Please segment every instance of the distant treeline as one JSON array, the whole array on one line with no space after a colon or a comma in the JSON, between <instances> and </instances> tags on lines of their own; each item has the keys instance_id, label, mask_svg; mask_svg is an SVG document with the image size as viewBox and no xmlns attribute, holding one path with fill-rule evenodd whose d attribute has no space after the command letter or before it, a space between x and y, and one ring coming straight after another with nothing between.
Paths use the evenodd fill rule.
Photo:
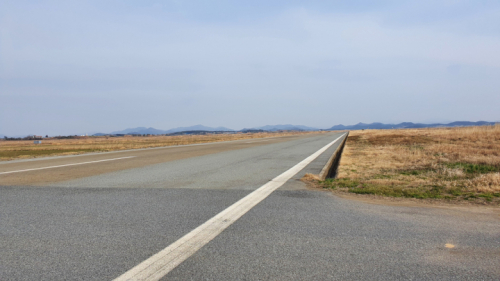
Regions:
<instances>
[{"instance_id":1,"label":"distant treeline","mask_svg":"<svg viewBox=\"0 0 500 281\"><path fill-rule=\"evenodd\" d=\"M95 134L92 136L100 137L104 136L109 137L118 137L131 136L135 137L162 136L166 136L187 135L196 135L217 134L232 134L239 133L236 131L211 131L197 130L193 130L191 131L185 131L177 132L166 134L140 134L136 133L118 134L105 134L101 133ZM249 132L265 132L262 130L246 130L248 131L244 131L244 133Z\"/></svg>"},{"instance_id":2,"label":"distant treeline","mask_svg":"<svg viewBox=\"0 0 500 281\"><path fill-rule=\"evenodd\" d=\"M10 137L4 136L4 140L10 141L23 140L42 140L43 137L41 136L29 136L21 138L22 137Z\"/></svg>"},{"instance_id":3,"label":"distant treeline","mask_svg":"<svg viewBox=\"0 0 500 281\"><path fill-rule=\"evenodd\" d=\"M88 138L88 136L80 136L76 135L64 136L59 136L49 137L47 134L45 137L33 135L29 135L31 136L21 137L12 137L4 136L3 139L9 141L29 140L34 140L53 139L81 139Z\"/></svg>"}]
</instances>

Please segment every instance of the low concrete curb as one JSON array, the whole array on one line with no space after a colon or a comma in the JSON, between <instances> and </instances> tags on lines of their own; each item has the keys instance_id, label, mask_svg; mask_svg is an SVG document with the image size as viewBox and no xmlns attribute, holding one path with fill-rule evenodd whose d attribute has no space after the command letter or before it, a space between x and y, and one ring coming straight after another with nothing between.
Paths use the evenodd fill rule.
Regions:
<instances>
[{"instance_id":1,"label":"low concrete curb","mask_svg":"<svg viewBox=\"0 0 500 281\"><path fill-rule=\"evenodd\" d=\"M342 141L342 142L337 148L319 174L319 179L323 181L324 180L328 178L334 178L337 176L337 172L343 150L349 134L349 132L347 132L347 133Z\"/></svg>"}]
</instances>

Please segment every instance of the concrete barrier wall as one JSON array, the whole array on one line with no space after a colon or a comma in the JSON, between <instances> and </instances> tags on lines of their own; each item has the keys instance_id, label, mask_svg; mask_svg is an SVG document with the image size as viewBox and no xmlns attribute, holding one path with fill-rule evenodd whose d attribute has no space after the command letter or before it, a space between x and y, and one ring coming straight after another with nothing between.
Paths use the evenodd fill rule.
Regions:
<instances>
[{"instance_id":1,"label":"concrete barrier wall","mask_svg":"<svg viewBox=\"0 0 500 281\"><path fill-rule=\"evenodd\" d=\"M319 175L320 180L324 180L328 178L335 178L337 175L338 166L339 166L343 150L349 134L349 132L347 132L347 133L344 137L341 144L339 145L332 155L329 160L323 168Z\"/></svg>"}]
</instances>

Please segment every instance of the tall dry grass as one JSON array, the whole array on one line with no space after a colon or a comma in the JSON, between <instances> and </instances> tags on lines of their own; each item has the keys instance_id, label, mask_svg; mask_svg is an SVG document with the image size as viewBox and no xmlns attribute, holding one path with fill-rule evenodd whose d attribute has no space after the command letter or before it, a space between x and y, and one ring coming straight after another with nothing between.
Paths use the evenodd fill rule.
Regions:
<instances>
[{"instance_id":1,"label":"tall dry grass","mask_svg":"<svg viewBox=\"0 0 500 281\"><path fill-rule=\"evenodd\" d=\"M339 179L349 179L360 184L360 189L364 185L371 186L383 186L395 188L442 188L446 191L459 190L464 192L495 193L500 192L500 125L490 126L452 128L377 130L351 131L346 144L339 169Z\"/></svg>"},{"instance_id":2,"label":"tall dry grass","mask_svg":"<svg viewBox=\"0 0 500 281\"><path fill-rule=\"evenodd\" d=\"M33 141L8 141L0 140L0 160L10 160L20 158L26 158L39 157L51 155L64 155L79 154L91 152L101 152L132 149L157 147L181 145L214 142L229 141L247 139L288 136L308 134L317 132L280 132L270 133L252 133L193 135L165 136L131 137L133 136L117 137L91 137L75 139L44 139L41 144L34 144Z\"/></svg>"}]
</instances>

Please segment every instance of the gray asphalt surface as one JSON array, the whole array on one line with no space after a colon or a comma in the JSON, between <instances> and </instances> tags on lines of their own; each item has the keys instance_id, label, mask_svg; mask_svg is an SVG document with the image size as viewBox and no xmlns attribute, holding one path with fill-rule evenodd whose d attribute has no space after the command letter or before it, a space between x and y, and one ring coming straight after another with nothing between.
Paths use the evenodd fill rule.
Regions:
<instances>
[{"instance_id":1,"label":"gray asphalt surface","mask_svg":"<svg viewBox=\"0 0 500 281\"><path fill-rule=\"evenodd\" d=\"M340 134L330 134L200 156L34 187L10 186L0 187L0 280L106 280L113 279L170 244L246 195L335 139ZM310 190L299 179L307 172L318 173L333 152L333 147L312 163L165 277L164 280L447 280L500 280L500 217L487 214L471 214L458 210L374 205L335 197L329 192ZM444 248L445 243L456 244L454 249Z\"/></svg>"},{"instance_id":2,"label":"gray asphalt surface","mask_svg":"<svg viewBox=\"0 0 500 281\"><path fill-rule=\"evenodd\" d=\"M381 206L341 199L328 192L300 190L278 190L203 248L169 274L162 280L500 280L500 232L499 219L484 217L480 222L477 217L464 217L460 211L451 212L437 209ZM445 243L452 243L457 247L453 249L445 248Z\"/></svg>"},{"instance_id":3,"label":"gray asphalt surface","mask_svg":"<svg viewBox=\"0 0 500 281\"><path fill-rule=\"evenodd\" d=\"M178 188L201 189L226 189L230 190L241 189L254 190L290 168L342 134L332 134L326 137L320 136L286 142L260 146L185 159L133 169L124 170L111 173L74 180L47 184L51 186L70 187L105 187L134 188L138 187L147 188ZM312 170L321 169L338 145L335 144L311 166Z\"/></svg>"}]
</instances>

